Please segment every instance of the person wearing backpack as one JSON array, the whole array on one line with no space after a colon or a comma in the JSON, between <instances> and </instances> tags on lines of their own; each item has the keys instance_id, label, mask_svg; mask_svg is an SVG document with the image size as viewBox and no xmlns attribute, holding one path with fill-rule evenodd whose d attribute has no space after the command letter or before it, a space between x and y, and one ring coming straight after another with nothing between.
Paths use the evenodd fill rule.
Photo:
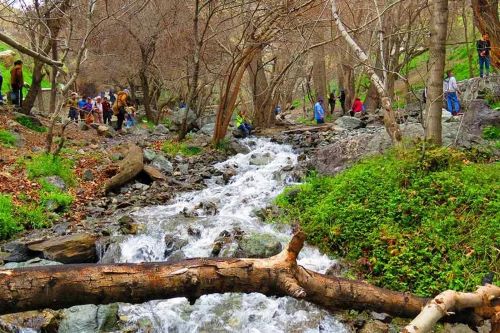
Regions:
<instances>
[{"instance_id":1,"label":"person wearing backpack","mask_svg":"<svg viewBox=\"0 0 500 333\"><path fill-rule=\"evenodd\" d=\"M116 129L117 131L121 131L123 126L123 123L125 119L126 113L125 107L127 107L129 103L129 91L128 89L124 89L123 91L118 92L116 101L113 105L113 112L117 117L117 125Z\"/></svg>"},{"instance_id":2,"label":"person wearing backpack","mask_svg":"<svg viewBox=\"0 0 500 333\"><path fill-rule=\"evenodd\" d=\"M12 92L12 102L15 106L20 107L22 106L22 101L23 97L22 93L22 89L24 85L23 70L23 64L22 60L18 60L14 62L14 67L10 70L11 78L10 80Z\"/></svg>"},{"instance_id":3,"label":"person wearing backpack","mask_svg":"<svg viewBox=\"0 0 500 333\"><path fill-rule=\"evenodd\" d=\"M456 79L454 76L452 71L447 71L447 77L444 81L443 86L443 90L447 105L447 110L454 116L458 115L460 111L459 94L459 90Z\"/></svg>"}]
</instances>

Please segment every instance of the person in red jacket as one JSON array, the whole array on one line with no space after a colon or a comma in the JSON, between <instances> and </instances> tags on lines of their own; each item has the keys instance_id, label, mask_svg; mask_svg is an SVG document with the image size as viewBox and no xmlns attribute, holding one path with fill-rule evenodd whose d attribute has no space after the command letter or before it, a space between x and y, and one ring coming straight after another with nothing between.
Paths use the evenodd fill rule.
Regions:
<instances>
[{"instance_id":1,"label":"person in red jacket","mask_svg":"<svg viewBox=\"0 0 500 333\"><path fill-rule=\"evenodd\" d=\"M356 113L361 113L363 110L363 104L360 99L359 97L356 97L351 109L350 114L353 118L355 114Z\"/></svg>"}]
</instances>

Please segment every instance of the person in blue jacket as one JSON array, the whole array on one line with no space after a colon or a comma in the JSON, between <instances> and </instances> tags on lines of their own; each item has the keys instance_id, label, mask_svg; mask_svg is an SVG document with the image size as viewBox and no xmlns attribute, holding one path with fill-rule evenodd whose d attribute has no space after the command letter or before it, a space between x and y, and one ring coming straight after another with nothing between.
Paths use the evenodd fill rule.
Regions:
<instances>
[{"instance_id":1,"label":"person in blue jacket","mask_svg":"<svg viewBox=\"0 0 500 333\"><path fill-rule=\"evenodd\" d=\"M321 97L319 97L317 102L314 106L314 114L317 124L322 124L324 123L324 119L325 113L322 103L323 105L323 98Z\"/></svg>"}]
</instances>

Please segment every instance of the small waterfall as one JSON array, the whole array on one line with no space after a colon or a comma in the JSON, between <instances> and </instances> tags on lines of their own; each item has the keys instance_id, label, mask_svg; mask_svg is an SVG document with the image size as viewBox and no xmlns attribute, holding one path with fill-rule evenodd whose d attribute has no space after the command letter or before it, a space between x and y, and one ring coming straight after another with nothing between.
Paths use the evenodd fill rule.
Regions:
<instances>
[{"instance_id":1,"label":"small waterfall","mask_svg":"<svg viewBox=\"0 0 500 333\"><path fill-rule=\"evenodd\" d=\"M297 156L290 146L276 144L264 139L247 139L243 141L251 150L249 154L239 154L215 166L223 172L228 169L234 169L234 176L225 184L221 176L209 179L205 190L180 194L174 202L166 206L147 207L135 213L134 218L145 226L143 234L128 237L120 244L121 262L167 261L174 256L167 248L165 241L166 234L187 245L175 253L175 259L210 256L213 242L222 231L238 228L246 233L253 232L271 234L285 244L290 240L290 229L278 230L275 226L264 224L256 217L256 211L268 205L284 188L291 179L286 173L297 164ZM311 304L288 297L278 298L255 294L217 294L200 297L193 306L184 298L150 302L140 305L123 305L119 310L128 323L149 322L154 332L338 332L348 332L331 314ZM299 257L299 264L315 271L325 272L334 262L313 247L305 246Z\"/></svg>"}]
</instances>

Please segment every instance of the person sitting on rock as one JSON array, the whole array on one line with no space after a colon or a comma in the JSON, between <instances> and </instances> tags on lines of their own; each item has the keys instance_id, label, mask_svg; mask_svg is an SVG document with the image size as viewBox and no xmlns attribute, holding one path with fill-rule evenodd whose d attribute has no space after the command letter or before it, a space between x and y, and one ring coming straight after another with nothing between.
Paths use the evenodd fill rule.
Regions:
<instances>
[{"instance_id":1,"label":"person sitting on rock","mask_svg":"<svg viewBox=\"0 0 500 333\"><path fill-rule=\"evenodd\" d=\"M356 97L353 103L350 113L350 114L353 118L355 115L355 114L363 112L364 108L364 106L359 97Z\"/></svg>"},{"instance_id":2,"label":"person sitting on rock","mask_svg":"<svg viewBox=\"0 0 500 333\"><path fill-rule=\"evenodd\" d=\"M324 122L325 110L324 112L323 105L323 98L319 96L318 100L314 106L314 114L317 124L323 124Z\"/></svg>"},{"instance_id":3,"label":"person sitting on rock","mask_svg":"<svg viewBox=\"0 0 500 333\"><path fill-rule=\"evenodd\" d=\"M253 128L250 124L246 118L246 113L247 112L239 110L236 116L235 123L236 127L240 130L243 136L243 138L245 138L250 135L253 129Z\"/></svg>"}]
</instances>

